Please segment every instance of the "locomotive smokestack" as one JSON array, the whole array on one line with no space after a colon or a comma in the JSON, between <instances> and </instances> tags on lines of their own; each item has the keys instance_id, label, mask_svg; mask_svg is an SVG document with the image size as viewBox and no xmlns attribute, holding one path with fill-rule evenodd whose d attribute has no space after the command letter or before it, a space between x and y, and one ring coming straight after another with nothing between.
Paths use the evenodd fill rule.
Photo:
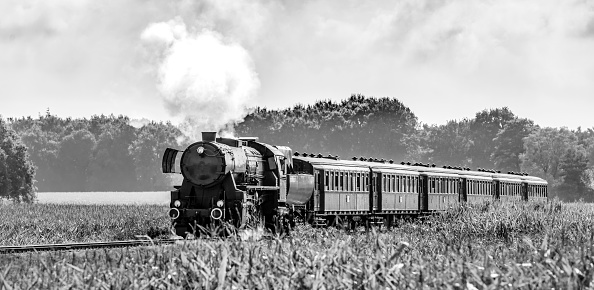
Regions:
<instances>
[{"instance_id":1,"label":"locomotive smokestack","mask_svg":"<svg viewBox=\"0 0 594 290\"><path fill-rule=\"evenodd\" d=\"M217 132L202 132L202 136L203 142L214 142L216 139Z\"/></svg>"}]
</instances>

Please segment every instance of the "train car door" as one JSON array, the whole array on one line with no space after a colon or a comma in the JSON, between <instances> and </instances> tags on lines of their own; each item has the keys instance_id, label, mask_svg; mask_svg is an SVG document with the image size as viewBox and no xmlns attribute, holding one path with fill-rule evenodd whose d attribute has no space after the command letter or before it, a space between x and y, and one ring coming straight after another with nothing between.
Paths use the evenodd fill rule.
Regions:
<instances>
[{"instance_id":1,"label":"train car door","mask_svg":"<svg viewBox=\"0 0 594 290\"><path fill-rule=\"evenodd\" d=\"M315 212L323 211L323 197L325 182L324 174L324 170L314 170L314 200L313 208Z\"/></svg>"},{"instance_id":2,"label":"train car door","mask_svg":"<svg viewBox=\"0 0 594 290\"><path fill-rule=\"evenodd\" d=\"M378 192L381 187L380 182L381 182L381 178L380 173L376 172L372 172L372 182L370 200L370 211L374 212L378 210L379 209L378 204Z\"/></svg>"},{"instance_id":3,"label":"train car door","mask_svg":"<svg viewBox=\"0 0 594 290\"><path fill-rule=\"evenodd\" d=\"M495 188L494 193L493 195L495 200L499 200L500 199L501 191L500 181L499 180L495 180L494 183Z\"/></svg>"},{"instance_id":4,"label":"train car door","mask_svg":"<svg viewBox=\"0 0 594 290\"><path fill-rule=\"evenodd\" d=\"M419 201L419 210L422 211L427 211L428 207L428 180L427 175L420 175L419 178L418 188L419 196L418 203Z\"/></svg>"},{"instance_id":5,"label":"train car door","mask_svg":"<svg viewBox=\"0 0 594 290\"><path fill-rule=\"evenodd\" d=\"M527 201L528 201L528 184L525 182L524 181L521 185L521 188L522 200Z\"/></svg>"}]
</instances>

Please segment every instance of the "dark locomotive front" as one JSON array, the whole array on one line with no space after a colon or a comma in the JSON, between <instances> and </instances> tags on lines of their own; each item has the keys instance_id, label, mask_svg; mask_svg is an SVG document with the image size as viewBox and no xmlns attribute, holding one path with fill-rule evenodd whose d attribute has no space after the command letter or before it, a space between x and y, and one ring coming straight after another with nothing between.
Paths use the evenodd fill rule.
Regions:
<instances>
[{"instance_id":1,"label":"dark locomotive front","mask_svg":"<svg viewBox=\"0 0 594 290\"><path fill-rule=\"evenodd\" d=\"M163 157L163 173L181 173L184 178L182 184L171 192L170 214L177 235L184 236L189 232L195 233L204 228L224 222L242 228L262 221L271 228L277 220L291 220L293 207L305 204L313 190L313 177L295 175L291 175L292 165L292 155L289 147L273 146L258 142L253 138L216 138L216 133L204 132L202 141L194 143L187 147L179 157L178 150L168 148ZM287 195L292 184L292 194Z\"/></svg>"}]
</instances>

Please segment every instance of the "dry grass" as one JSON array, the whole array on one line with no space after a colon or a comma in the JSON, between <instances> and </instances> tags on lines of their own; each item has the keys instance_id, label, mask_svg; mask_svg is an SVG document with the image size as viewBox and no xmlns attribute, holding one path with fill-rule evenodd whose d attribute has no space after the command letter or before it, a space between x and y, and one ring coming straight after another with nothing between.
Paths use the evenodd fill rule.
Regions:
<instances>
[{"instance_id":1,"label":"dry grass","mask_svg":"<svg viewBox=\"0 0 594 290\"><path fill-rule=\"evenodd\" d=\"M222 240L195 240L173 245L122 249L6 255L0 258L0 284L8 288L130 288L257 289L306 288L323 289L433 288L444 289L567 289L592 288L594 271L594 209L592 205L553 202L546 204L487 204L470 208L460 207L427 219L401 223L393 230L347 232L335 229L315 229L304 226L298 228L290 237L243 241L237 238Z\"/></svg>"}]
</instances>

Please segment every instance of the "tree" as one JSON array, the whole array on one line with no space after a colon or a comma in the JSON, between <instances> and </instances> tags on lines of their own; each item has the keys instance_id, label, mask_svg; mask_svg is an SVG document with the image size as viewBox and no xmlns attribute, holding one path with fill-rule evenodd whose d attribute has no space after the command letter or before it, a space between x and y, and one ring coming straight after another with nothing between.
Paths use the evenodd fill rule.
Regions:
<instances>
[{"instance_id":1,"label":"tree","mask_svg":"<svg viewBox=\"0 0 594 290\"><path fill-rule=\"evenodd\" d=\"M556 186L561 182L560 169L561 159L569 148L577 145L577 139L574 133L565 128L560 129L547 127L534 130L524 140L524 145L525 153L521 154L521 161L522 159L521 169L534 175L542 177L548 180L551 185Z\"/></svg>"},{"instance_id":2,"label":"tree","mask_svg":"<svg viewBox=\"0 0 594 290\"><path fill-rule=\"evenodd\" d=\"M0 198L5 198L17 202L32 202L35 198L35 192L34 181L35 169L28 156L26 147L20 141L20 139L12 129L8 126L0 116Z\"/></svg>"},{"instance_id":3,"label":"tree","mask_svg":"<svg viewBox=\"0 0 594 290\"><path fill-rule=\"evenodd\" d=\"M134 161L137 184L136 190L166 190L170 188L172 183L171 180L172 175L162 173L159 164L161 164L162 155L167 147L177 147L176 139L181 136L181 132L175 127L169 123L164 124L151 122L145 125L139 129L136 135L136 139L132 143L130 147L130 152Z\"/></svg>"},{"instance_id":4,"label":"tree","mask_svg":"<svg viewBox=\"0 0 594 290\"><path fill-rule=\"evenodd\" d=\"M469 155L475 167L488 168L494 167L491 158L495 149L493 145L493 141L496 137L500 130L504 129L508 122L516 118L514 114L506 107L492 110L484 110L476 114L475 118L471 120L470 129L470 138L472 141L472 145L469 150Z\"/></svg>"},{"instance_id":5,"label":"tree","mask_svg":"<svg viewBox=\"0 0 594 290\"><path fill-rule=\"evenodd\" d=\"M508 122L504 129L499 131L493 141L493 145L494 149L490 159L493 161L496 168L504 172L511 171L517 172L521 171L521 163L520 156L524 151L524 138L528 136L532 131L534 127L533 121L526 119L517 118Z\"/></svg>"},{"instance_id":6,"label":"tree","mask_svg":"<svg viewBox=\"0 0 594 290\"><path fill-rule=\"evenodd\" d=\"M567 149L561 160L560 167L560 174L563 178L563 181L557 186L557 196L564 200L572 201L583 198L589 201L593 201L592 190L586 185L588 184L586 171L588 167L588 159L586 151L583 146L575 144Z\"/></svg>"},{"instance_id":7,"label":"tree","mask_svg":"<svg viewBox=\"0 0 594 290\"><path fill-rule=\"evenodd\" d=\"M460 166L469 166L472 161L468 157L468 151L472 146L472 142L469 137L469 127L470 123L467 119L459 121L448 121L447 124L438 126L425 126L424 130L427 134L425 141L425 146L431 149L426 153L427 158L426 161L440 165Z\"/></svg>"},{"instance_id":8,"label":"tree","mask_svg":"<svg viewBox=\"0 0 594 290\"><path fill-rule=\"evenodd\" d=\"M75 191L82 191L86 190L89 171L89 166L96 143L94 136L87 130L77 130L62 139L60 143L59 148L57 167L61 173L61 178L63 186L60 190Z\"/></svg>"},{"instance_id":9,"label":"tree","mask_svg":"<svg viewBox=\"0 0 594 290\"><path fill-rule=\"evenodd\" d=\"M60 142L58 140L61 138L56 133L42 130L40 124L34 122L27 128L22 128L21 139L23 143L27 148L31 160L36 167L36 185L40 190L47 191L52 191L61 190L63 186L61 179L61 173L57 165ZM14 125L19 123L12 123Z\"/></svg>"},{"instance_id":10,"label":"tree","mask_svg":"<svg viewBox=\"0 0 594 290\"><path fill-rule=\"evenodd\" d=\"M102 128L102 132L97 141L96 147L89 169L90 174L89 179L89 189L95 191L129 191L134 189L136 182L134 163L132 156L130 155L129 148L135 138L134 128L124 121L119 121L115 121L107 124Z\"/></svg>"}]
</instances>

